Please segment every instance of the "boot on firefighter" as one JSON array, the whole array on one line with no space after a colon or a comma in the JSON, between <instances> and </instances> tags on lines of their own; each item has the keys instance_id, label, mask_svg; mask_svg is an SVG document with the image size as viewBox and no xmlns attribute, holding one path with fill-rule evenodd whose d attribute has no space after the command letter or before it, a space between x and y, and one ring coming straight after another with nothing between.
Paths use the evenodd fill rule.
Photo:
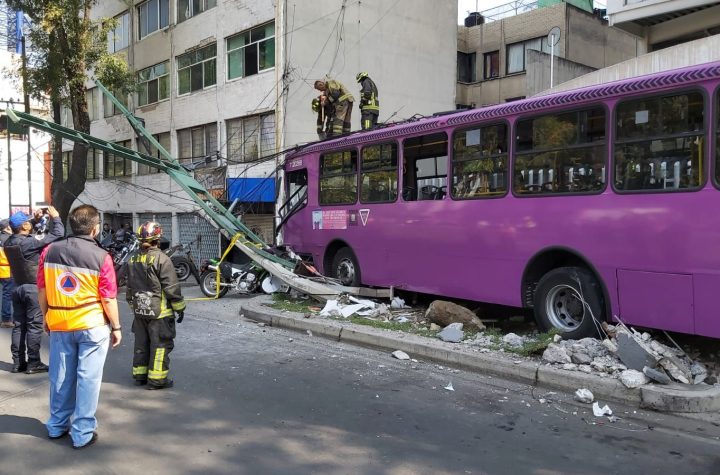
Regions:
<instances>
[{"instance_id":1,"label":"boot on firefighter","mask_svg":"<svg viewBox=\"0 0 720 475\"><path fill-rule=\"evenodd\" d=\"M147 385L148 389L161 389L173 387L173 380L169 378L169 355L174 347L176 315L177 323L181 323L184 317L185 303L172 261L158 246L162 232L161 226L155 222L146 222L138 228L138 237L141 242L141 248L130 256L128 263L128 277L126 297L134 314L132 329L135 337L132 374L136 385Z\"/></svg>"},{"instance_id":2,"label":"boot on firefighter","mask_svg":"<svg viewBox=\"0 0 720 475\"><path fill-rule=\"evenodd\" d=\"M354 98L343 84L333 79L325 81L319 80L314 82L314 88L322 92L334 109L331 128L333 136L350 133L351 129L351 117Z\"/></svg>"},{"instance_id":3,"label":"boot on firefighter","mask_svg":"<svg viewBox=\"0 0 720 475\"><path fill-rule=\"evenodd\" d=\"M369 130L375 128L377 125L379 113L379 102L377 86L369 76L367 72L361 72L356 75L356 79L361 87L360 94L361 126L362 130Z\"/></svg>"},{"instance_id":4,"label":"boot on firefighter","mask_svg":"<svg viewBox=\"0 0 720 475\"><path fill-rule=\"evenodd\" d=\"M323 140L333 136L332 123L334 115L334 107L324 94L322 94L312 100L312 109L317 115L317 122L316 120L318 140Z\"/></svg>"}]
</instances>

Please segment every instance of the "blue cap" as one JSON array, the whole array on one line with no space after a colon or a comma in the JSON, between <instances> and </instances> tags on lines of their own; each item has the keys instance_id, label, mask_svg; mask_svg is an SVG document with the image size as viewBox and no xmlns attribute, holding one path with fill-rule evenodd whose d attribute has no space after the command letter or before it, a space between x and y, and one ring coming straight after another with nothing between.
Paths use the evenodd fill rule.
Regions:
<instances>
[{"instance_id":1,"label":"blue cap","mask_svg":"<svg viewBox=\"0 0 720 475\"><path fill-rule=\"evenodd\" d=\"M15 230L16 229L20 228L22 224L26 222L31 220L31 216L21 211L18 211L12 215L9 219L9 223L11 228Z\"/></svg>"}]
</instances>

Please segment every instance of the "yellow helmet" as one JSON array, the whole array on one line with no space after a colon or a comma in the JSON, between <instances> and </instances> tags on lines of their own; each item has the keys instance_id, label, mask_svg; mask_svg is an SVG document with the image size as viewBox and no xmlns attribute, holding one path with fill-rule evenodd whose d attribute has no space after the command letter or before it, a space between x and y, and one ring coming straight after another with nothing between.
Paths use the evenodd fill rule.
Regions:
<instances>
[{"instance_id":1,"label":"yellow helmet","mask_svg":"<svg viewBox=\"0 0 720 475\"><path fill-rule=\"evenodd\" d=\"M314 98L312 101L312 109L314 112L318 112L320 109L320 102L319 98Z\"/></svg>"},{"instance_id":2,"label":"yellow helmet","mask_svg":"<svg viewBox=\"0 0 720 475\"><path fill-rule=\"evenodd\" d=\"M366 72L361 72L356 75L356 81L359 82L368 77L368 73Z\"/></svg>"}]
</instances>

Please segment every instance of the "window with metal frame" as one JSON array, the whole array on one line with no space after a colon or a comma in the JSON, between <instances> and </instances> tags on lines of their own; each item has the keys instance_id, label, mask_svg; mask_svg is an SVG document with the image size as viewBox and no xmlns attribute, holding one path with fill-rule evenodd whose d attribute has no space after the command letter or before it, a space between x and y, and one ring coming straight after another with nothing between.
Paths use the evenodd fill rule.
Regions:
<instances>
[{"instance_id":1,"label":"window with metal frame","mask_svg":"<svg viewBox=\"0 0 720 475\"><path fill-rule=\"evenodd\" d=\"M148 141L146 142L150 149L149 152L141 142L145 139L141 138L138 138L138 149L142 152L150 155L161 160L165 160L165 157L161 154L159 150ZM171 146L170 139L170 132L164 132L166 133L154 134L152 135L160 144L164 148L169 151ZM137 174L140 175L155 174L160 172L160 169L139 163L137 166L138 170Z\"/></svg>"},{"instance_id":2,"label":"window with metal frame","mask_svg":"<svg viewBox=\"0 0 720 475\"><path fill-rule=\"evenodd\" d=\"M513 191L519 195L547 195L577 193L596 193L602 191L605 186L607 152L606 115L605 109L600 106L577 111L563 112L525 119L520 119L516 124L515 133L517 137L515 158L513 162Z\"/></svg>"},{"instance_id":3,"label":"window with metal frame","mask_svg":"<svg viewBox=\"0 0 720 475\"><path fill-rule=\"evenodd\" d=\"M216 84L216 44L214 43L209 45L184 54L176 57L177 66L178 88L178 95L182 95L197 91Z\"/></svg>"},{"instance_id":4,"label":"window with metal frame","mask_svg":"<svg viewBox=\"0 0 720 475\"><path fill-rule=\"evenodd\" d=\"M141 40L148 35L158 30L165 28L169 25L169 0L149 0L137 6L138 16L138 38Z\"/></svg>"},{"instance_id":5,"label":"window with metal frame","mask_svg":"<svg viewBox=\"0 0 720 475\"><path fill-rule=\"evenodd\" d=\"M228 80L253 75L265 70L272 69L275 64L275 25L274 21L227 38L226 43L227 50Z\"/></svg>"},{"instance_id":6,"label":"window with metal frame","mask_svg":"<svg viewBox=\"0 0 720 475\"><path fill-rule=\"evenodd\" d=\"M471 199L486 198L505 194L507 190L506 176L508 155L507 124L497 124L456 131L453 140L452 181L451 196L455 199Z\"/></svg>"},{"instance_id":7,"label":"window with metal frame","mask_svg":"<svg viewBox=\"0 0 720 475\"><path fill-rule=\"evenodd\" d=\"M398 148L396 142L365 146L361 151L360 203L387 203L396 201L398 194Z\"/></svg>"},{"instance_id":8,"label":"window with metal frame","mask_svg":"<svg viewBox=\"0 0 720 475\"><path fill-rule=\"evenodd\" d=\"M230 163L248 162L273 154L275 150L275 113L265 114L231 119L226 122L227 146L227 158Z\"/></svg>"},{"instance_id":9,"label":"window with metal frame","mask_svg":"<svg viewBox=\"0 0 720 475\"><path fill-rule=\"evenodd\" d=\"M130 34L130 15L129 11L127 11L113 18L116 23L115 28L108 32L107 41L107 46L108 52L113 53L123 50L129 46Z\"/></svg>"},{"instance_id":10,"label":"window with metal frame","mask_svg":"<svg viewBox=\"0 0 720 475\"><path fill-rule=\"evenodd\" d=\"M183 129L177 131L179 161L183 164L189 164L197 162L204 162L209 158L214 160L217 155L217 123L211 123L200 126Z\"/></svg>"},{"instance_id":11,"label":"window with metal frame","mask_svg":"<svg viewBox=\"0 0 720 475\"><path fill-rule=\"evenodd\" d=\"M213 8L217 5L217 0L178 0L177 7L178 5L177 20L178 23L183 22L201 13Z\"/></svg>"},{"instance_id":12,"label":"window with metal frame","mask_svg":"<svg viewBox=\"0 0 720 475\"><path fill-rule=\"evenodd\" d=\"M332 152L323 154L320 158L319 205L344 205L355 204L357 200L357 150L345 150L347 151Z\"/></svg>"},{"instance_id":13,"label":"window with metal frame","mask_svg":"<svg viewBox=\"0 0 720 475\"><path fill-rule=\"evenodd\" d=\"M619 103L616 107L614 161L614 187L616 191L644 191L667 192L683 190L699 189L704 181L703 176L705 136L704 111L704 95L699 92L687 92L678 94L647 97Z\"/></svg>"},{"instance_id":14,"label":"window with metal frame","mask_svg":"<svg viewBox=\"0 0 720 475\"><path fill-rule=\"evenodd\" d=\"M169 98L170 92L169 67L169 60L141 70L137 74L138 83L137 90L138 106L142 106L158 102Z\"/></svg>"}]
</instances>

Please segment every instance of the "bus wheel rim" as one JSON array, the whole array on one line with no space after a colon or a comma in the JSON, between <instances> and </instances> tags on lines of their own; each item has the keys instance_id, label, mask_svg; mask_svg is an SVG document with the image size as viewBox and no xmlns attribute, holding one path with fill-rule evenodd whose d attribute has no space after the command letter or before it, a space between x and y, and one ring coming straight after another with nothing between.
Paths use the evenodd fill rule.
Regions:
<instances>
[{"instance_id":1,"label":"bus wheel rim","mask_svg":"<svg viewBox=\"0 0 720 475\"><path fill-rule=\"evenodd\" d=\"M579 328L585 316L585 311L582 298L576 290L572 286L566 285L557 285L548 292L545 302L546 304L546 314L552 326L564 332L568 332L576 330Z\"/></svg>"}]
</instances>

